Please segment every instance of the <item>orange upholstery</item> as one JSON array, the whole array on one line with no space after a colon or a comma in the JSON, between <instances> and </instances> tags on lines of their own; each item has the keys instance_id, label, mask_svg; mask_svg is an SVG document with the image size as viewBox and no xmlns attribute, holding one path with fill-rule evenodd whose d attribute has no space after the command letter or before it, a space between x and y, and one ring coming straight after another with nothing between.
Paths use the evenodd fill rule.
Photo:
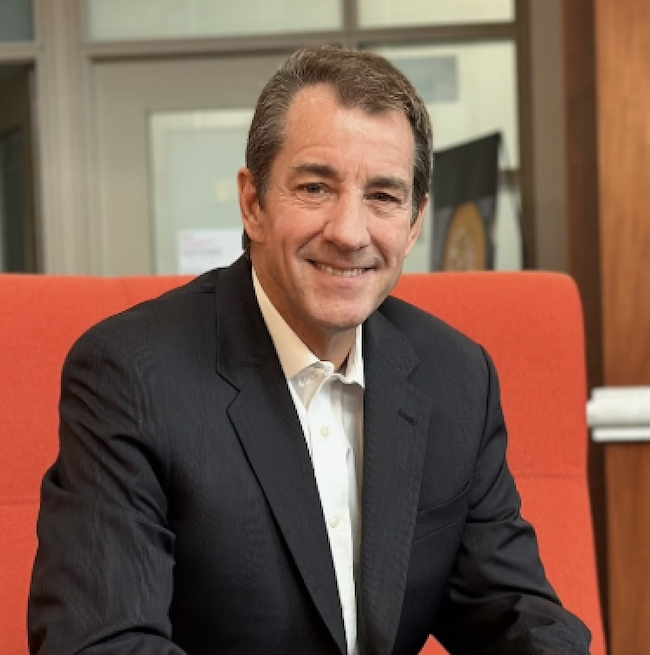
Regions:
<instances>
[{"instance_id":1,"label":"orange upholstery","mask_svg":"<svg viewBox=\"0 0 650 655\"><path fill-rule=\"evenodd\" d=\"M484 344L494 359L501 376L504 407L511 437L510 459L523 499L524 514L535 524L548 574L566 605L587 623L594 634L593 655L605 655L597 587L586 471L587 431L585 421L586 386L581 308L574 284L565 276L539 273L416 274L404 276L395 294L440 316ZM0 536L0 651L9 655L26 655L26 605L31 568L36 546L35 526L41 477L54 458L57 450L57 409L60 369L67 350L82 331L102 318L185 281L179 277L104 278L0 275ZM424 652L430 655L443 651L431 641Z\"/></svg>"},{"instance_id":2,"label":"orange upholstery","mask_svg":"<svg viewBox=\"0 0 650 655\"><path fill-rule=\"evenodd\" d=\"M522 512L535 526L548 576L566 606L586 622L593 634L592 655L605 655L605 649L598 594L591 514L587 480L586 374L584 354L585 349L581 305L576 287L569 277L551 273L478 273L404 276L395 294L439 316L484 345L495 361L502 387L502 401L510 436L509 459L523 502ZM431 641L423 652L432 655L445 652Z\"/></svg>"}]
</instances>

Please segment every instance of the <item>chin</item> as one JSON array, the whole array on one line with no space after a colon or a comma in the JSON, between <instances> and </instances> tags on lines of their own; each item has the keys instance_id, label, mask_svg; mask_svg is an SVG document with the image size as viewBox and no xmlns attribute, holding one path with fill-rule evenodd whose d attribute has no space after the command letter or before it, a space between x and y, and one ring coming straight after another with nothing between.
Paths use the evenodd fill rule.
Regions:
<instances>
[{"instance_id":1,"label":"chin","mask_svg":"<svg viewBox=\"0 0 650 655\"><path fill-rule=\"evenodd\" d=\"M358 309L353 312L337 312L334 310L326 316L323 316L319 322L328 330L334 332L340 332L355 329L367 319L371 312L360 312Z\"/></svg>"}]
</instances>

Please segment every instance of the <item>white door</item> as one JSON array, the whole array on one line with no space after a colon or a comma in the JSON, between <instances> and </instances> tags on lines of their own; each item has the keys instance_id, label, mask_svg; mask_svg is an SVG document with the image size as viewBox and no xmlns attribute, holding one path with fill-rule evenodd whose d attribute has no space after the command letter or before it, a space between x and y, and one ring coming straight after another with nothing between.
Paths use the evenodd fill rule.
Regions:
<instances>
[{"instance_id":1,"label":"white door","mask_svg":"<svg viewBox=\"0 0 650 655\"><path fill-rule=\"evenodd\" d=\"M93 250L96 256L92 272L108 275L128 275L158 273L197 272L234 258L239 251L241 228L236 191L236 171L243 165L245 140L254 105L264 85L288 54L284 53L271 56L235 56L194 59L98 62L94 65L92 77L94 168Z\"/></svg>"}]
</instances>

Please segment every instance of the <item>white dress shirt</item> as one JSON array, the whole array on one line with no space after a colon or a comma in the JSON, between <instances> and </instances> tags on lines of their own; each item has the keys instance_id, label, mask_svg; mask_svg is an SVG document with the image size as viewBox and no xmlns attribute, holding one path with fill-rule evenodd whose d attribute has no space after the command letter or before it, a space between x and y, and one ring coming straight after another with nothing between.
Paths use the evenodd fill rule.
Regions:
<instances>
[{"instance_id":1,"label":"white dress shirt","mask_svg":"<svg viewBox=\"0 0 650 655\"><path fill-rule=\"evenodd\" d=\"M253 270L253 283L260 309L274 344L298 414L311 458L328 534L343 616L349 655L358 655L356 593L355 580L360 570L360 493L361 489L364 379L362 352L362 326L357 327L354 342L343 367L345 372L335 371L332 362L319 360L300 339L282 317L270 301Z\"/></svg>"}]
</instances>

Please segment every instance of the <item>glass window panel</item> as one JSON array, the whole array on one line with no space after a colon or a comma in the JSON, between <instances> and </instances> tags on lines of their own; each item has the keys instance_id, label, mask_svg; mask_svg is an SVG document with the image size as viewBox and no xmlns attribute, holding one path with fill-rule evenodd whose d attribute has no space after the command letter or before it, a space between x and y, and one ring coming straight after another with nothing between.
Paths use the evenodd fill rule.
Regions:
<instances>
[{"instance_id":1,"label":"glass window panel","mask_svg":"<svg viewBox=\"0 0 650 655\"><path fill-rule=\"evenodd\" d=\"M503 183L500 187L497 202L497 212L495 242L495 270L521 270L523 266L523 255L522 236L520 218L521 214L518 190L516 186Z\"/></svg>"},{"instance_id":2,"label":"glass window panel","mask_svg":"<svg viewBox=\"0 0 650 655\"><path fill-rule=\"evenodd\" d=\"M517 168L519 151L517 113L515 45L511 42L488 42L490 43L381 48L374 50L389 59L409 77L424 99L431 116L434 132L435 150L441 150L498 131L502 133L501 166L505 168ZM514 208L511 191L502 186L497 204L495 268L500 269L517 269L521 267L520 237L517 213ZM429 211L418 242L405 263L405 271L414 272L430 270L433 233L433 218Z\"/></svg>"},{"instance_id":3,"label":"glass window panel","mask_svg":"<svg viewBox=\"0 0 650 655\"><path fill-rule=\"evenodd\" d=\"M499 130L503 135L503 144L509 167L517 168L519 147L517 123L516 78L515 45L511 42L488 42L490 43L385 48L375 49L378 53L388 58L410 78L425 101L431 115L436 150L446 148Z\"/></svg>"},{"instance_id":4,"label":"glass window panel","mask_svg":"<svg viewBox=\"0 0 650 655\"><path fill-rule=\"evenodd\" d=\"M333 30L342 28L342 0L321 0L310 4L302 0L250 0L243 2L228 0L87 0L88 37L93 41L109 41L161 39L168 38L190 38Z\"/></svg>"},{"instance_id":5,"label":"glass window panel","mask_svg":"<svg viewBox=\"0 0 650 655\"><path fill-rule=\"evenodd\" d=\"M359 23L363 28L380 27L414 26L426 24L444 24L505 22L514 20L514 0L359 0Z\"/></svg>"},{"instance_id":6,"label":"glass window panel","mask_svg":"<svg viewBox=\"0 0 650 655\"><path fill-rule=\"evenodd\" d=\"M431 255L433 227L433 218L432 203L429 202L425 215L419 237L405 261L404 260L403 271L407 273L414 273L427 272L431 270Z\"/></svg>"},{"instance_id":7,"label":"glass window panel","mask_svg":"<svg viewBox=\"0 0 650 655\"><path fill-rule=\"evenodd\" d=\"M517 188L508 184L500 184L496 207L495 236L495 270L521 270L523 266L522 235L520 221L519 197ZM429 203L419 238L405 262L403 270L408 273L418 273L431 271L432 267L433 237L433 220L432 203Z\"/></svg>"},{"instance_id":8,"label":"glass window panel","mask_svg":"<svg viewBox=\"0 0 650 655\"><path fill-rule=\"evenodd\" d=\"M244 164L244 156L248 131L253 112L249 109L196 112L156 113L150 119L151 151L153 166L154 213L153 217L154 267L157 274L200 273L213 267L227 265L242 253L241 238L242 230L236 178L237 172Z\"/></svg>"},{"instance_id":9,"label":"glass window panel","mask_svg":"<svg viewBox=\"0 0 650 655\"><path fill-rule=\"evenodd\" d=\"M33 19L32 4L31 0L0 0L0 42L30 41L33 40Z\"/></svg>"}]
</instances>

